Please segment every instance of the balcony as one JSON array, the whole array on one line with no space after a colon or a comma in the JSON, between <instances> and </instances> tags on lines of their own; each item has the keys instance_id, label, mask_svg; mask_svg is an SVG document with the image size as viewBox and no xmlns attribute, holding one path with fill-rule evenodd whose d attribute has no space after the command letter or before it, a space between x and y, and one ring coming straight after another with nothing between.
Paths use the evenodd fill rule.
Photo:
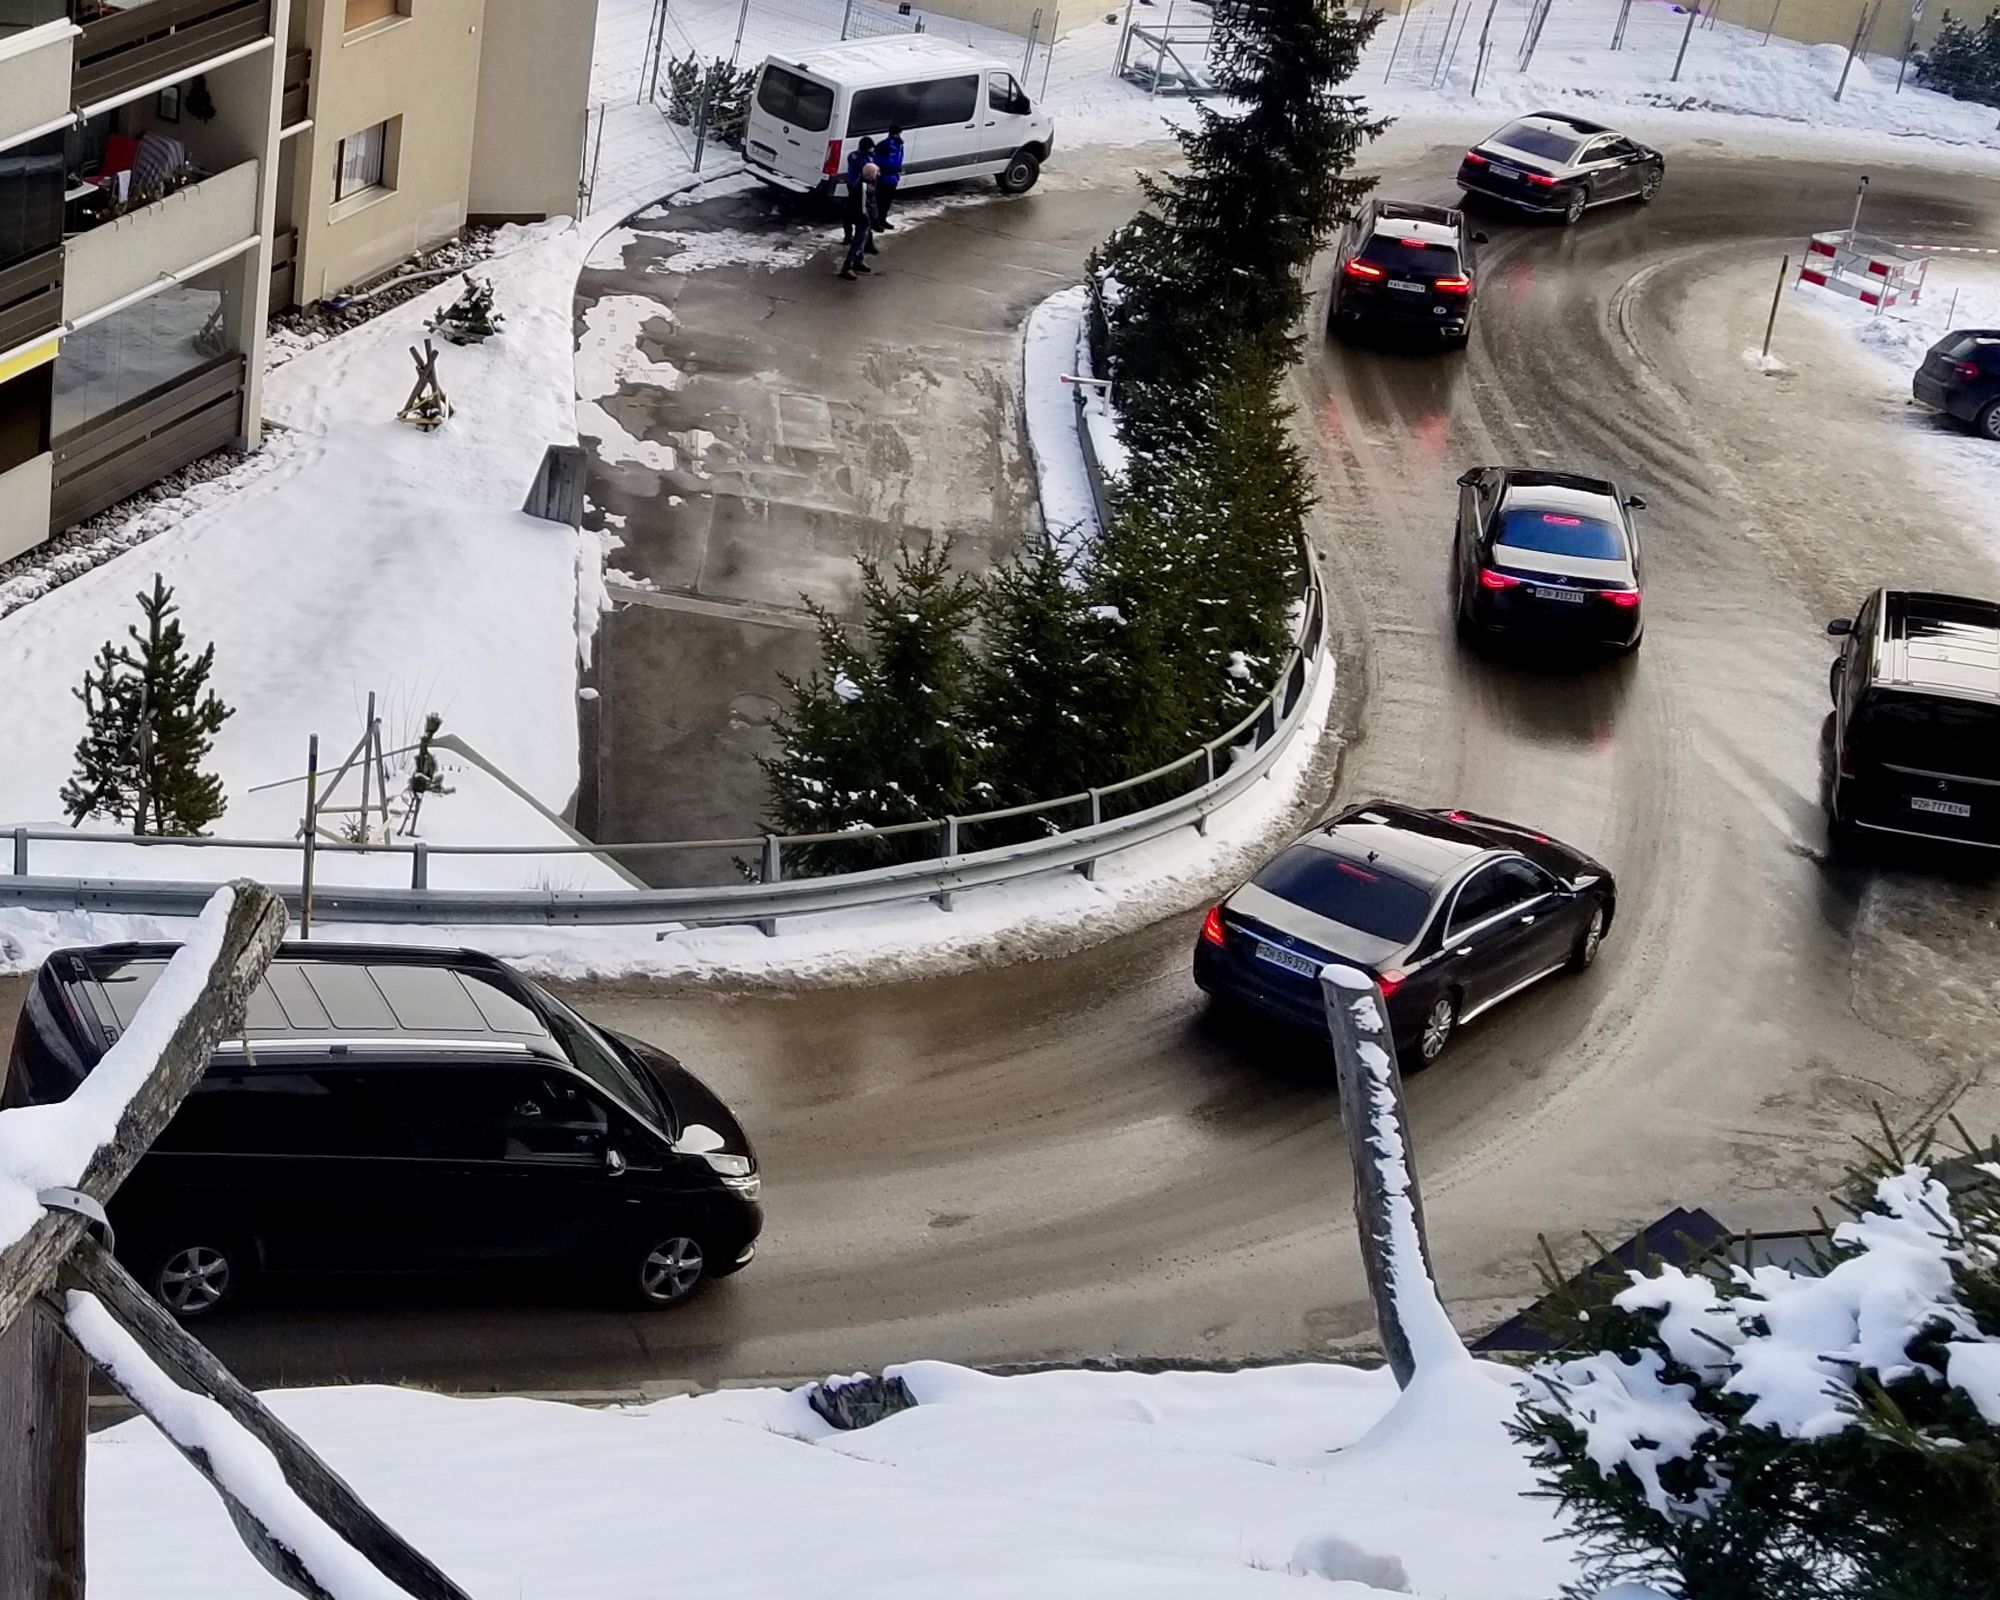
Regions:
<instances>
[{"instance_id":1,"label":"balcony","mask_svg":"<svg viewBox=\"0 0 2000 1600\"><path fill-rule=\"evenodd\" d=\"M47 128L70 109L69 91L72 67L72 49L69 28L50 26L65 17L63 0L0 0L0 143L11 141L37 128Z\"/></svg>"},{"instance_id":2,"label":"balcony","mask_svg":"<svg viewBox=\"0 0 2000 1600\"><path fill-rule=\"evenodd\" d=\"M41 542L49 534L53 456L45 451L0 474L0 561L8 560Z\"/></svg>"},{"instance_id":3,"label":"balcony","mask_svg":"<svg viewBox=\"0 0 2000 1600\"><path fill-rule=\"evenodd\" d=\"M73 323L162 280L174 277L220 252L258 235L259 164L251 159L68 239L64 267L63 315Z\"/></svg>"},{"instance_id":4,"label":"balcony","mask_svg":"<svg viewBox=\"0 0 2000 1600\"><path fill-rule=\"evenodd\" d=\"M58 247L0 268L0 353L10 352L58 330L62 323L63 297L63 251Z\"/></svg>"},{"instance_id":5,"label":"balcony","mask_svg":"<svg viewBox=\"0 0 2000 1600\"><path fill-rule=\"evenodd\" d=\"M281 130L293 128L308 119L312 58L312 50L300 47L289 50L285 61L279 124Z\"/></svg>"},{"instance_id":6,"label":"balcony","mask_svg":"<svg viewBox=\"0 0 2000 1600\"><path fill-rule=\"evenodd\" d=\"M133 0L121 7L104 0L73 0L75 18L83 32L75 42L74 99L83 108L101 105L154 82L189 75L215 59L271 34L271 0Z\"/></svg>"}]
</instances>

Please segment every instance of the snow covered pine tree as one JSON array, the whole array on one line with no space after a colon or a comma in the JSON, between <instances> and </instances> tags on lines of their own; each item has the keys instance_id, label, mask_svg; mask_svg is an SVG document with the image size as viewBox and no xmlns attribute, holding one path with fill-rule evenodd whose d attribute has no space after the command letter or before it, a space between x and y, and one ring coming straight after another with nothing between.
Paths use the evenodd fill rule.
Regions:
<instances>
[{"instance_id":1,"label":"snow covered pine tree","mask_svg":"<svg viewBox=\"0 0 2000 1600\"><path fill-rule=\"evenodd\" d=\"M106 642L75 694L86 708L87 729L76 750L77 770L59 798L74 824L91 815L129 816L132 833L195 834L221 814L224 805L220 777L201 771L216 732L233 713L207 685L215 656L212 643L190 658L170 590L156 573L152 590L136 596L144 615L145 633L135 626L127 630L136 649Z\"/></svg>"}]
</instances>

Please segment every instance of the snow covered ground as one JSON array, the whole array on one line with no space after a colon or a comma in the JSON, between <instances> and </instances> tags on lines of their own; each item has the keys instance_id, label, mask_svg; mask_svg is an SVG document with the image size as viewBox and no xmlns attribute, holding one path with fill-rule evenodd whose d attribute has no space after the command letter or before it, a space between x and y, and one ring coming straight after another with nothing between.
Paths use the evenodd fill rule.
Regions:
<instances>
[{"instance_id":1,"label":"snow covered ground","mask_svg":"<svg viewBox=\"0 0 2000 1600\"><path fill-rule=\"evenodd\" d=\"M804 1390L744 1389L604 1411L519 1399L466 1400L383 1388L284 1391L266 1398L391 1523L480 1600L652 1600L671 1591L722 1600L900 1600L1140 1600L1308 1597L1365 1600L1391 1592L1456 1600L1543 1600L1574 1574L1546 1503L1519 1498L1532 1475L1499 1426L1514 1404L1505 1373L1468 1362L1402 1397L1384 1371L1301 1365L1229 1374L1046 1373L1005 1379L922 1361L898 1369L920 1404L870 1428L838 1434L807 1406ZM89 1565L92 1600L263 1600L280 1592L240 1547L214 1494L142 1419L93 1436L89 1456Z\"/></svg>"}]
</instances>

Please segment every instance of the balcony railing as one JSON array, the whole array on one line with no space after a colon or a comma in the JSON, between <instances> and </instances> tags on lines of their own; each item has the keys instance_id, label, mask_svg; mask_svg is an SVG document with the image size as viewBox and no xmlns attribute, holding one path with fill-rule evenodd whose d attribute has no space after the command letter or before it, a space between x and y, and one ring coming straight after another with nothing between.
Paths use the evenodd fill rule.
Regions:
<instances>
[{"instance_id":1,"label":"balcony railing","mask_svg":"<svg viewBox=\"0 0 2000 1600\"><path fill-rule=\"evenodd\" d=\"M62 324L64 253L59 246L0 269L0 353L8 352L57 330Z\"/></svg>"},{"instance_id":2,"label":"balcony railing","mask_svg":"<svg viewBox=\"0 0 2000 1600\"><path fill-rule=\"evenodd\" d=\"M198 71L205 63L270 34L272 0L139 0L119 8L102 0L73 0L73 15L83 31L76 43L73 91L77 104L87 109L153 82Z\"/></svg>"},{"instance_id":3,"label":"balcony railing","mask_svg":"<svg viewBox=\"0 0 2000 1600\"><path fill-rule=\"evenodd\" d=\"M64 316L72 323L166 278L170 278L257 234L259 165L251 159L68 239L65 258Z\"/></svg>"},{"instance_id":4,"label":"balcony railing","mask_svg":"<svg viewBox=\"0 0 2000 1600\"><path fill-rule=\"evenodd\" d=\"M287 54L284 71L280 121L280 128L289 128L307 119L308 113L312 59L312 50L302 47L291 49Z\"/></svg>"},{"instance_id":5,"label":"balcony railing","mask_svg":"<svg viewBox=\"0 0 2000 1600\"><path fill-rule=\"evenodd\" d=\"M245 374L245 358L233 354L218 359L109 412L88 420L54 439L49 520L50 532L59 532L101 511L196 459L229 446L240 434Z\"/></svg>"}]
</instances>

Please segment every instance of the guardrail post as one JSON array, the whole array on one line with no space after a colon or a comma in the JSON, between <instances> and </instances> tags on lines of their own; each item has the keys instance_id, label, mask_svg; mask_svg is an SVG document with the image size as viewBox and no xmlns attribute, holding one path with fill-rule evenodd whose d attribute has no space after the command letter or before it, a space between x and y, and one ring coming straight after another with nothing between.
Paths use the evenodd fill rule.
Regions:
<instances>
[{"instance_id":1,"label":"guardrail post","mask_svg":"<svg viewBox=\"0 0 2000 1600\"><path fill-rule=\"evenodd\" d=\"M760 866L760 882L767 885L781 881L782 873L781 839L776 834L764 835ZM777 920L773 916L756 920L756 925L764 935L774 937L777 932Z\"/></svg>"},{"instance_id":2,"label":"guardrail post","mask_svg":"<svg viewBox=\"0 0 2000 1600\"><path fill-rule=\"evenodd\" d=\"M1103 821L1102 795L1098 789L1093 788L1088 791L1089 811L1089 825L1095 827ZM1092 858L1078 865L1076 869L1088 881L1095 882L1097 869L1097 857Z\"/></svg>"},{"instance_id":3,"label":"guardrail post","mask_svg":"<svg viewBox=\"0 0 2000 1600\"><path fill-rule=\"evenodd\" d=\"M18 877L28 876L28 856L29 846L28 831L26 827L22 826L13 829L13 874Z\"/></svg>"},{"instance_id":4,"label":"guardrail post","mask_svg":"<svg viewBox=\"0 0 2000 1600\"><path fill-rule=\"evenodd\" d=\"M414 845L412 863L411 887L413 891L423 891L428 889L428 846L423 840L417 840Z\"/></svg>"},{"instance_id":5,"label":"guardrail post","mask_svg":"<svg viewBox=\"0 0 2000 1600\"><path fill-rule=\"evenodd\" d=\"M959 854L958 818L948 817L941 822L942 836L940 850L941 862L946 863ZM949 888L943 888L931 898L942 909L948 911L953 909L953 891Z\"/></svg>"}]
</instances>

